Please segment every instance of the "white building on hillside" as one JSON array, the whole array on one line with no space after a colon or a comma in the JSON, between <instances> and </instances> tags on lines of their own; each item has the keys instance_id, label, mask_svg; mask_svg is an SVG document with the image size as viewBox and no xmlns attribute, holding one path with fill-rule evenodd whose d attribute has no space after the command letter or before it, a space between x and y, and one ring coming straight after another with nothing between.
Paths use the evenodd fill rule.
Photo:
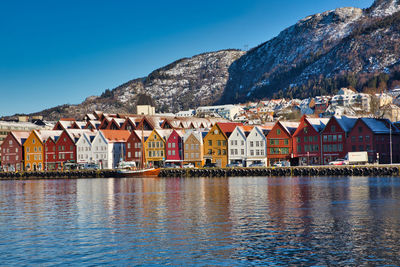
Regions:
<instances>
[{"instance_id":1,"label":"white building on hillside","mask_svg":"<svg viewBox=\"0 0 400 267\"><path fill-rule=\"evenodd\" d=\"M221 105L219 106L208 106L200 107L196 109L196 114L201 114L205 115L212 114L217 114L223 118L230 120L233 120L236 114L240 113L243 110L241 106L235 105Z\"/></svg>"}]
</instances>

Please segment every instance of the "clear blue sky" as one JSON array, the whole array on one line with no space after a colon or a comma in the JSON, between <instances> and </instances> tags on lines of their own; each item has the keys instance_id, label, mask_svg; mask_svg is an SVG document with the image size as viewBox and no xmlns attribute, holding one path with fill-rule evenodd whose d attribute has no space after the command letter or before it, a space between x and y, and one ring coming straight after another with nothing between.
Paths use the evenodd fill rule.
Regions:
<instances>
[{"instance_id":1,"label":"clear blue sky","mask_svg":"<svg viewBox=\"0 0 400 267\"><path fill-rule=\"evenodd\" d=\"M89 95L99 95L107 88L111 89L131 79L145 76L154 70L180 58L193 56L200 53L230 48L244 49L246 45L253 47L274 37L282 30L309 15L339 7L350 6L364 8L370 6L374 0L257 0L237 1L233 0L173 1L103 1L49 0L23 1L1 1L0 6L0 116L22 113L30 113L61 104L76 104L82 102Z\"/></svg>"}]
</instances>

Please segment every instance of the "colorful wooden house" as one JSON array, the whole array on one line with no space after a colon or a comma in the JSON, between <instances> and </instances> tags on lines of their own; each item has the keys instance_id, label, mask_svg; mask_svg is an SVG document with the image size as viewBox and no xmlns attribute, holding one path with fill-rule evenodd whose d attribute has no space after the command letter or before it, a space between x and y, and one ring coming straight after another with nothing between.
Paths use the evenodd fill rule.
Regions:
<instances>
[{"instance_id":1,"label":"colorful wooden house","mask_svg":"<svg viewBox=\"0 0 400 267\"><path fill-rule=\"evenodd\" d=\"M399 141L400 132L398 128L393 125L390 121L386 119L364 118L359 118L349 133L346 143L348 152L367 151L368 153L368 159L370 163L377 162L382 163L380 164L396 163L400 162L400 139Z\"/></svg>"},{"instance_id":2,"label":"colorful wooden house","mask_svg":"<svg viewBox=\"0 0 400 267\"><path fill-rule=\"evenodd\" d=\"M145 161L145 152L143 144L151 134L152 132L153 131L142 130L144 131L138 130L133 130L130 135L127 141L126 148L126 161L132 161L136 163L136 166L141 167L143 160L143 164ZM144 153L143 158L142 157L142 153Z\"/></svg>"},{"instance_id":3,"label":"colorful wooden house","mask_svg":"<svg viewBox=\"0 0 400 267\"><path fill-rule=\"evenodd\" d=\"M85 132L81 135L76 143L76 147L77 163L81 164L92 163L93 163L92 147L92 143L97 133L97 131L91 131L89 132Z\"/></svg>"},{"instance_id":4,"label":"colorful wooden house","mask_svg":"<svg viewBox=\"0 0 400 267\"><path fill-rule=\"evenodd\" d=\"M191 131L186 132L183 138L184 146L184 163L191 163L196 167L202 167L204 164L204 157L203 138L206 136L207 132L195 131L191 130Z\"/></svg>"},{"instance_id":5,"label":"colorful wooden house","mask_svg":"<svg viewBox=\"0 0 400 267\"><path fill-rule=\"evenodd\" d=\"M300 124L297 122L285 122L277 121L274 126L271 130L266 137L267 137L267 159L268 166L272 166L278 162L284 162L287 166L288 163L293 164L292 155L293 149L292 136Z\"/></svg>"},{"instance_id":6,"label":"colorful wooden house","mask_svg":"<svg viewBox=\"0 0 400 267\"><path fill-rule=\"evenodd\" d=\"M166 158L165 162L170 163L181 166L183 165L184 158L183 151L183 140L184 132L180 130L173 130L166 140Z\"/></svg>"},{"instance_id":7,"label":"colorful wooden house","mask_svg":"<svg viewBox=\"0 0 400 267\"><path fill-rule=\"evenodd\" d=\"M268 126L256 126L251 130L247 136L246 141L246 166L249 166L254 163L263 163L266 167L267 153L267 143L266 134L273 128Z\"/></svg>"},{"instance_id":8,"label":"colorful wooden house","mask_svg":"<svg viewBox=\"0 0 400 267\"><path fill-rule=\"evenodd\" d=\"M131 133L126 130L99 130L92 142L92 148L93 162L99 165L103 169L113 169L117 168L120 161L125 160L124 158L126 149L126 143Z\"/></svg>"},{"instance_id":9,"label":"colorful wooden house","mask_svg":"<svg viewBox=\"0 0 400 267\"><path fill-rule=\"evenodd\" d=\"M23 131L13 131L8 133L7 137L4 140L0 147L2 159L2 166L4 171L22 171L24 168L24 152L23 145L26 140L29 136L31 132Z\"/></svg>"},{"instance_id":10,"label":"colorful wooden house","mask_svg":"<svg viewBox=\"0 0 400 267\"><path fill-rule=\"evenodd\" d=\"M227 164L228 160L228 139L231 134L237 126L242 126L242 123L216 123L210 130L204 138L204 156L206 163L210 162L215 163L219 167L225 168Z\"/></svg>"},{"instance_id":11,"label":"colorful wooden house","mask_svg":"<svg viewBox=\"0 0 400 267\"><path fill-rule=\"evenodd\" d=\"M145 144L144 149L145 147L145 164L148 166L153 166L160 167L164 165L165 159L166 158L165 153L166 137L173 131L171 130L153 130L152 132L147 139L144 144Z\"/></svg>"},{"instance_id":12,"label":"colorful wooden house","mask_svg":"<svg viewBox=\"0 0 400 267\"><path fill-rule=\"evenodd\" d=\"M46 141L45 139L44 146L44 170L57 170L61 168L61 167L58 161L57 154L56 142L59 136L49 136Z\"/></svg>"},{"instance_id":13,"label":"colorful wooden house","mask_svg":"<svg viewBox=\"0 0 400 267\"><path fill-rule=\"evenodd\" d=\"M324 129L321 134L322 136L322 143L323 153L322 151L323 163L321 164L328 165L332 161L339 159L344 159L348 152L346 142L349 133L354 126L358 118L354 117L340 116L332 116Z\"/></svg>"},{"instance_id":14,"label":"colorful wooden house","mask_svg":"<svg viewBox=\"0 0 400 267\"><path fill-rule=\"evenodd\" d=\"M239 163L243 166L246 166L246 140L248 135L253 128L252 126L236 126L236 127L230 136L228 140L228 148L229 146L228 155L228 163Z\"/></svg>"},{"instance_id":15,"label":"colorful wooden house","mask_svg":"<svg viewBox=\"0 0 400 267\"><path fill-rule=\"evenodd\" d=\"M305 115L304 114L300 120L299 126L293 135L293 158L298 160L298 164L301 166L310 165L320 165L323 163L322 158L322 150L321 133L324 129L329 120L330 119L324 118L310 118Z\"/></svg>"}]
</instances>

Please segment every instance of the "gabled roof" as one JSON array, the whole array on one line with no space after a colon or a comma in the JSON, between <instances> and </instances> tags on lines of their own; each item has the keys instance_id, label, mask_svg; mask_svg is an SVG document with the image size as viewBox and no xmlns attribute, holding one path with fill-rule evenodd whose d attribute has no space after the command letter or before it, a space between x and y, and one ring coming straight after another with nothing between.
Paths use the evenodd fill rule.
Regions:
<instances>
[{"instance_id":1,"label":"gabled roof","mask_svg":"<svg viewBox=\"0 0 400 267\"><path fill-rule=\"evenodd\" d=\"M229 137L231 133L235 130L236 126L243 126L243 124L241 123L233 123L229 122L231 123L217 123L218 126L224 134L228 137Z\"/></svg>"},{"instance_id":2,"label":"gabled roof","mask_svg":"<svg viewBox=\"0 0 400 267\"><path fill-rule=\"evenodd\" d=\"M288 133L291 135L293 135L295 131L296 131L299 126L300 123L298 122L282 122L278 121L287 132Z\"/></svg>"},{"instance_id":3,"label":"gabled roof","mask_svg":"<svg viewBox=\"0 0 400 267\"><path fill-rule=\"evenodd\" d=\"M56 140L55 138L60 136L61 135L63 131L59 130L34 130L34 131L42 143L43 143L50 137L54 138L54 140Z\"/></svg>"},{"instance_id":4,"label":"gabled roof","mask_svg":"<svg viewBox=\"0 0 400 267\"><path fill-rule=\"evenodd\" d=\"M82 121L76 121L75 120L74 125L77 129L84 129L87 123L88 122Z\"/></svg>"},{"instance_id":5,"label":"gabled roof","mask_svg":"<svg viewBox=\"0 0 400 267\"><path fill-rule=\"evenodd\" d=\"M144 139L143 141L147 140L147 138L151 135L152 131L148 130L135 130L133 131L139 139L140 140L142 139L142 135Z\"/></svg>"},{"instance_id":6,"label":"gabled roof","mask_svg":"<svg viewBox=\"0 0 400 267\"><path fill-rule=\"evenodd\" d=\"M89 136L92 132L94 136L97 133L90 131L92 130L86 129L67 129L69 130L64 130L71 139L75 144L83 134L87 133Z\"/></svg>"},{"instance_id":7,"label":"gabled roof","mask_svg":"<svg viewBox=\"0 0 400 267\"><path fill-rule=\"evenodd\" d=\"M23 145L27 138L29 137L30 133L29 131L13 131L9 133L16 139L19 144L19 145Z\"/></svg>"},{"instance_id":8,"label":"gabled roof","mask_svg":"<svg viewBox=\"0 0 400 267\"><path fill-rule=\"evenodd\" d=\"M316 131L316 132L320 133L325 127L328 123L329 122L329 118L311 118L307 117L305 118L309 123Z\"/></svg>"},{"instance_id":9,"label":"gabled roof","mask_svg":"<svg viewBox=\"0 0 400 267\"><path fill-rule=\"evenodd\" d=\"M126 142L131 134L130 131L124 130L100 130L103 135L107 140L109 143L114 142Z\"/></svg>"},{"instance_id":10,"label":"gabled roof","mask_svg":"<svg viewBox=\"0 0 400 267\"><path fill-rule=\"evenodd\" d=\"M96 120L91 120L87 122L86 128L89 128L91 126L95 129L99 129L99 127L101 124L101 122Z\"/></svg>"},{"instance_id":11,"label":"gabled roof","mask_svg":"<svg viewBox=\"0 0 400 267\"><path fill-rule=\"evenodd\" d=\"M360 118L359 120L363 121L371 131L377 134L390 134L390 132L395 133L399 133L399 129L392 124L389 119L385 119L365 118Z\"/></svg>"},{"instance_id":12,"label":"gabled roof","mask_svg":"<svg viewBox=\"0 0 400 267\"><path fill-rule=\"evenodd\" d=\"M354 126L358 118L357 117L341 116L335 116L330 119L332 119L334 118L338 123L343 130L347 133L351 131L351 130Z\"/></svg>"}]
</instances>

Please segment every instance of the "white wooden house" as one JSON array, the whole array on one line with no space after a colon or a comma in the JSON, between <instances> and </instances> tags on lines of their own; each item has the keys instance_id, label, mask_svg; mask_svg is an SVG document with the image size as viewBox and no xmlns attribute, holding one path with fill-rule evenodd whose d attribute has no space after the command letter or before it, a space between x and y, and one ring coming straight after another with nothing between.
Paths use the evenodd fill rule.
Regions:
<instances>
[{"instance_id":1,"label":"white wooden house","mask_svg":"<svg viewBox=\"0 0 400 267\"><path fill-rule=\"evenodd\" d=\"M86 132L82 134L76 143L77 163L85 164L86 163L93 163L92 143L97 133L97 131L95 132Z\"/></svg>"},{"instance_id":2,"label":"white wooden house","mask_svg":"<svg viewBox=\"0 0 400 267\"><path fill-rule=\"evenodd\" d=\"M246 139L246 166L248 166L256 162L266 162L267 156L267 142L266 137L263 132L263 129L257 126L255 126L248 135Z\"/></svg>"},{"instance_id":3,"label":"white wooden house","mask_svg":"<svg viewBox=\"0 0 400 267\"><path fill-rule=\"evenodd\" d=\"M239 163L243 165L241 166L245 166L246 158L246 136L249 132L252 127L246 126L237 126L229 137L228 142L228 163Z\"/></svg>"}]
</instances>

